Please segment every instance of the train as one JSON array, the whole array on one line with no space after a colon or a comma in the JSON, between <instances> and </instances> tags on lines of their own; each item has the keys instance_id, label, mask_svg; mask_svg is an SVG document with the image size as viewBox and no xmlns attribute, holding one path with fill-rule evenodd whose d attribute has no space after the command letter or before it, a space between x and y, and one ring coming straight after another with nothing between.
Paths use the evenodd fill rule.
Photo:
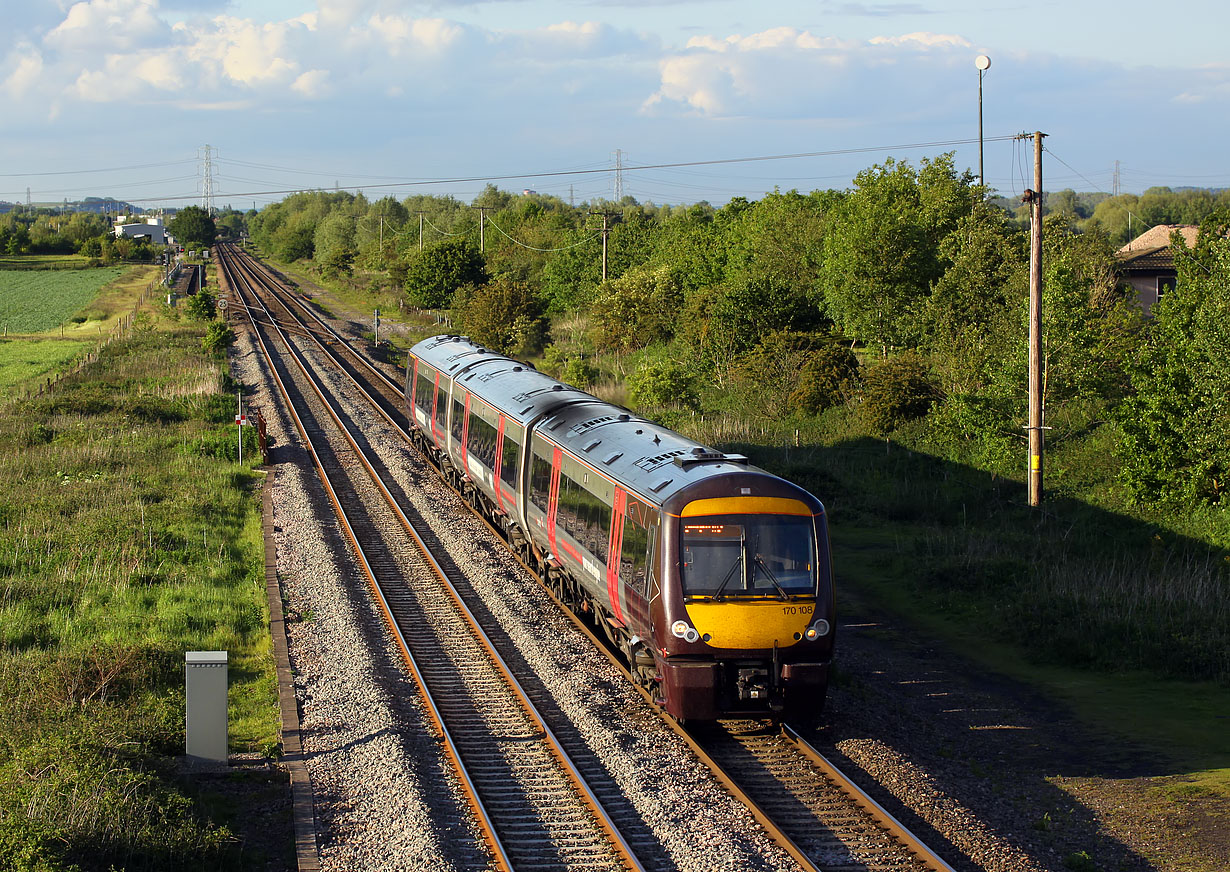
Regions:
<instances>
[{"instance_id":1,"label":"train","mask_svg":"<svg viewBox=\"0 0 1230 872\"><path fill-rule=\"evenodd\" d=\"M468 502L489 519L567 608L590 620L621 653L635 681L645 687L659 706L680 722L749 717L815 721L824 705L835 646L834 583L826 513L822 502L800 486L750 464L747 457L710 448L457 334L425 338L408 352L404 399L413 439Z\"/></svg>"}]
</instances>

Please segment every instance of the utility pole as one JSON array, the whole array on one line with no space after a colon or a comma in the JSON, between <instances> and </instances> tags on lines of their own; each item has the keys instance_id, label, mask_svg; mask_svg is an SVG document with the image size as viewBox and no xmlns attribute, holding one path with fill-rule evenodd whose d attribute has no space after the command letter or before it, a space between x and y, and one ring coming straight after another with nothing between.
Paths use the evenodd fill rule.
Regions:
<instances>
[{"instance_id":1,"label":"utility pole","mask_svg":"<svg viewBox=\"0 0 1230 872\"><path fill-rule=\"evenodd\" d=\"M478 208L480 215L479 227L480 243L480 253L485 253L485 228L484 228L485 212L486 206L474 206L470 208Z\"/></svg>"},{"instance_id":2,"label":"utility pole","mask_svg":"<svg viewBox=\"0 0 1230 872\"><path fill-rule=\"evenodd\" d=\"M1028 500L1030 506L1039 507L1042 501L1044 433L1043 416L1041 342L1042 322L1042 155L1044 134L1039 131L1032 135L1034 142L1034 188L1025 190L1023 200L1030 205L1031 230L1028 372L1028 438L1029 454L1028 477ZM1020 138L1027 138L1028 134L1022 134Z\"/></svg>"},{"instance_id":3,"label":"utility pole","mask_svg":"<svg viewBox=\"0 0 1230 872\"><path fill-rule=\"evenodd\" d=\"M607 280L607 260L609 227L608 220L612 213L607 211L596 212L592 211L588 214L595 215L602 215L603 223L601 234L602 239L601 279L604 284Z\"/></svg>"},{"instance_id":4,"label":"utility pole","mask_svg":"<svg viewBox=\"0 0 1230 872\"><path fill-rule=\"evenodd\" d=\"M418 242L418 249L421 253L423 249L423 234L424 214L422 210L418 210L419 225Z\"/></svg>"}]
</instances>

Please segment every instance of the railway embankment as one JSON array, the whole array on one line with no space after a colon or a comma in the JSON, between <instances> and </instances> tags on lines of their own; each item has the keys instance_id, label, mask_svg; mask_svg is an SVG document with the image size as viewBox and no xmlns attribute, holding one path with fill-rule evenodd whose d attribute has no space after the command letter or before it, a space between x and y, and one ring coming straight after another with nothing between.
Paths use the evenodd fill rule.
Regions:
<instances>
[{"instance_id":1,"label":"railway embankment","mask_svg":"<svg viewBox=\"0 0 1230 872\"><path fill-rule=\"evenodd\" d=\"M268 763L278 744L276 696L264 594L259 480L248 462L237 463L234 386L223 358L202 351L202 326L177 316L154 299L140 306L127 335L103 348L96 359L39 396L6 400L0 419L0 664L0 868L39 869L293 868L286 778ZM230 654L230 744L234 766L226 775L188 775L175 760L184 750L184 652L188 650L227 650Z\"/></svg>"}]
</instances>

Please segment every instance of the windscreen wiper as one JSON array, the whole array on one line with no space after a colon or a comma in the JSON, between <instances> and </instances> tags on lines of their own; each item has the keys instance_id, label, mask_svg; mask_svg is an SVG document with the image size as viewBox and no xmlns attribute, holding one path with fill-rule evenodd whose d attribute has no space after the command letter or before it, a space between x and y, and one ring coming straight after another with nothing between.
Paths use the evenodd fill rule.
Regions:
<instances>
[{"instance_id":1,"label":"windscreen wiper","mask_svg":"<svg viewBox=\"0 0 1230 872\"><path fill-rule=\"evenodd\" d=\"M755 563L763 569L768 578L779 593L780 599L786 601L790 599L790 596L776 578L774 574L760 554L755 554Z\"/></svg>"},{"instance_id":2,"label":"windscreen wiper","mask_svg":"<svg viewBox=\"0 0 1230 872\"><path fill-rule=\"evenodd\" d=\"M729 582L734 575L735 569L739 567L743 561L742 554L734 560L722 581L712 595L712 599L719 601L723 598L722 593Z\"/></svg>"}]
</instances>

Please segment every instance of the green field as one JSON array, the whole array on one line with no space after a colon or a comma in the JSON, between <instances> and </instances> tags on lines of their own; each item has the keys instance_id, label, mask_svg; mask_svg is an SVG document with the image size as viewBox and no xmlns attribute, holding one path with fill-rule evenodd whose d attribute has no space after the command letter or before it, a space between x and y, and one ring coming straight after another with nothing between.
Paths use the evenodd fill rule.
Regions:
<instances>
[{"instance_id":1,"label":"green field","mask_svg":"<svg viewBox=\"0 0 1230 872\"><path fill-rule=\"evenodd\" d=\"M0 270L0 329L12 333L38 333L48 331L68 321L80 313L85 320L103 320L100 312L97 318L81 311L98 296L100 290L130 270L127 266L79 270Z\"/></svg>"},{"instance_id":2,"label":"green field","mask_svg":"<svg viewBox=\"0 0 1230 872\"><path fill-rule=\"evenodd\" d=\"M249 810L241 797L216 810L176 776L170 758L184 751L183 657L186 650L228 650L230 657L230 737L233 750L274 751L278 740L276 684L264 596L263 552L258 475L234 460L232 384L221 359L201 352L201 328L170 324L154 328L148 321L127 338L108 345L101 358L42 397L12 403L0 422L0 568L0 868L69 872L264 868L270 858L236 840ZM24 341L5 344L28 349L48 344Z\"/></svg>"},{"instance_id":3,"label":"green field","mask_svg":"<svg viewBox=\"0 0 1230 872\"><path fill-rule=\"evenodd\" d=\"M82 255L72 254L50 254L48 255L34 255L0 256L0 270L39 270L82 269L88 268L90 264L90 258Z\"/></svg>"},{"instance_id":4,"label":"green field","mask_svg":"<svg viewBox=\"0 0 1230 872\"><path fill-rule=\"evenodd\" d=\"M0 340L0 388L7 388L34 380L57 371L97 344L87 341L50 339Z\"/></svg>"}]
</instances>

